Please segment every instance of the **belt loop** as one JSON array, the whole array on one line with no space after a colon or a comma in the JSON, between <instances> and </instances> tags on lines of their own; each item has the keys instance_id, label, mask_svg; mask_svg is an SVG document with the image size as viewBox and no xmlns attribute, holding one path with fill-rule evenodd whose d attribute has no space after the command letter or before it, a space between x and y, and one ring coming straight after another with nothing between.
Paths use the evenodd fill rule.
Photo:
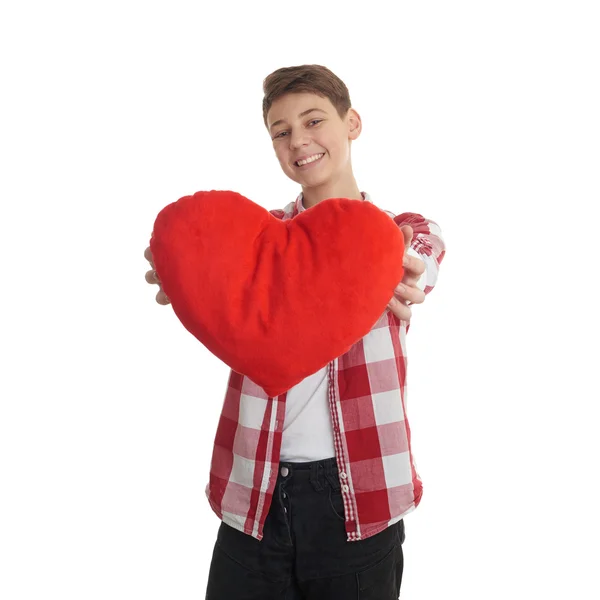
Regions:
<instances>
[{"instance_id":1,"label":"belt loop","mask_svg":"<svg viewBox=\"0 0 600 600\"><path fill-rule=\"evenodd\" d=\"M323 491L324 487L323 475L322 474L323 467L320 461L318 461L311 464L310 475L310 480L313 487L315 491L319 492Z\"/></svg>"},{"instance_id":2,"label":"belt loop","mask_svg":"<svg viewBox=\"0 0 600 600\"><path fill-rule=\"evenodd\" d=\"M331 487L335 491L339 491L340 487L340 483L339 479L337 475L337 464L335 458L328 461L325 471L325 476Z\"/></svg>"}]
</instances>

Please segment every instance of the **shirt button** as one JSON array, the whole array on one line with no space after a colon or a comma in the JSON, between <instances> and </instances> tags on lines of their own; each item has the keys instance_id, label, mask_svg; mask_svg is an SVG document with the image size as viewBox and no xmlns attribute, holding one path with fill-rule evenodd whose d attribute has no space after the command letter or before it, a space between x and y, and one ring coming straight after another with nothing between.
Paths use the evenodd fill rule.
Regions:
<instances>
[{"instance_id":1,"label":"shirt button","mask_svg":"<svg viewBox=\"0 0 600 600\"><path fill-rule=\"evenodd\" d=\"M283 477L287 477L289 473L289 471L288 467L283 466L281 469L281 474Z\"/></svg>"},{"instance_id":2,"label":"shirt button","mask_svg":"<svg viewBox=\"0 0 600 600\"><path fill-rule=\"evenodd\" d=\"M349 489L348 485L343 485L342 488L343 492L348 492L349 490Z\"/></svg>"},{"instance_id":3,"label":"shirt button","mask_svg":"<svg viewBox=\"0 0 600 600\"><path fill-rule=\"evenodd\" d=\"M346 473L344 472L340 472L340 478L341 478L345 480L347 477Z\"/></svg>"}]
</instances>

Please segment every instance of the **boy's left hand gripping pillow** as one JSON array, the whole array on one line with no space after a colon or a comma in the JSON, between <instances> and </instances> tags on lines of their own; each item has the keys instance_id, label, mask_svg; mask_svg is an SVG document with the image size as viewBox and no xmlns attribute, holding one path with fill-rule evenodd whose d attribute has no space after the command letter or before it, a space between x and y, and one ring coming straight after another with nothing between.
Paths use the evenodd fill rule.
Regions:
<instances>
[{"instance_id":1,"label":"boy's left hand gripping pillow","mask_svg":"<svg viewBox=\"0 0 600 600\"><path fill-rule=\"evenodd\" d=\"M289 220L282 221L257 204L236 192L211 190L183 197L162 209L155 220L150 246L156 270L175 313L187 330L233 370L248 377L271 397L280 395L342 354L368 333L381 316L403 275L404 238L399 228L387 214L370 202L341 198L326 199Z\"/></svg>"}]
</instances>

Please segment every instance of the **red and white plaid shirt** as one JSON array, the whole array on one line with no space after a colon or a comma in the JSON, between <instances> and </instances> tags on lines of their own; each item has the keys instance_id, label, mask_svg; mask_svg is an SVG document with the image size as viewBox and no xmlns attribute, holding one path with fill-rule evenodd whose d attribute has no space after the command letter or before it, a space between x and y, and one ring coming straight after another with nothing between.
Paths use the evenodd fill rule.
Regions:
<instances>
[{"instance_id":1,"label":"red and white plaid shirt","mask_svg":"<svg viewBox=\"0 0 600 600\"><path fill-rule=\"evenodd\" d=\"M398 521L416 508L422 498L422 482L416 470L411 449L411 434L406 412L406 334L410 326L386 309L369 333L328 365L329 405L334 434L335 451L345 508L348 541L357 541L374 535ZM213 510L225 523L258 539L262 540L264 523L270 507L278 474L281 443L287 393L273 398L247 377L232 370L216 434L206 495ZM445 247L438 224L415 213L396 215L384 210L399 226L410 225L414 233L409 253L420 257L426 265L423 290L427 295L435 286L439 266L445 254ZM302 193L283 209L269 211L282 220L292 219L298 214L303 198ZM363 200L371 202L369 194L362 192Z\"/></svg>"}]
</instances>

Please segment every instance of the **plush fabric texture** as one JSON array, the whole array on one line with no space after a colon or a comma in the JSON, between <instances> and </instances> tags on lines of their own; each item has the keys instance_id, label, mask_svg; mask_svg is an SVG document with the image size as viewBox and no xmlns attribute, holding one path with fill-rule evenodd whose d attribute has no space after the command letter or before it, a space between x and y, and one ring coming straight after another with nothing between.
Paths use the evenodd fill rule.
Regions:
<instances>
[{"instance_id":1,"label":"plush fabric texture","mask_svg":"<svg viewBox=\"0 0 600 600\"><path fill-rule=\"evenodd\" d=\"M185 328L233 370L248 377L272 397L280 395L342 354L368 333L384 311L403 275L404 240L401 230L387 214L370 202L343 198L326 199L290 220L281 221L264 208L236 192L212 190L185 196L163 208L155 220L150 246L156 270L175 313Z\"/></svg>"}]
</instances>

